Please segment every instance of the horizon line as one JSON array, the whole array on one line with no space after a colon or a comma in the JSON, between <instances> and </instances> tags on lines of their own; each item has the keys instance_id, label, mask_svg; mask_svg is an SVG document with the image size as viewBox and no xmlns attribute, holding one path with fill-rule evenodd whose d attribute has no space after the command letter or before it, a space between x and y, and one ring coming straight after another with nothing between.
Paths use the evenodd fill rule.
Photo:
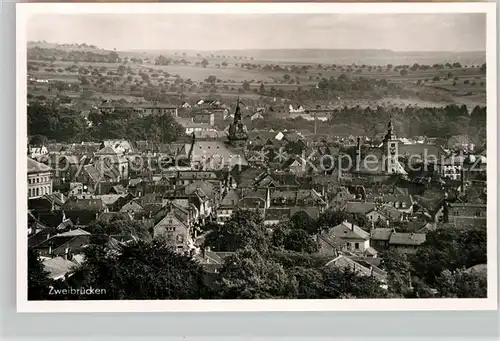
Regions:
<instances>
[{"instance_id":1,"label":"horizon line","mask_svg":"<svg viewBox=\"0 0 500 341\"><path fill-rule=\"evenodd\" d=\"M227 51L268 51L291 50L306 50L329 51L341 50L346 51L385 51L397 53L486 53L486 50L398 50L386 48L341 48L307 47L303 48L291 47L277 48L254 47L250 48L222 48L216 49L170 48L166 48L128 49L116 49L116 52L137 52L160 51L181 51L204 52ZM82 44L93 45L98 48L96 49L113 51L115 49L100 47L90 43L81 42L53 42L45 41L46 44L55 44L59 45L72 44ZM40 41L32 40L28 40L26 44L33 43L43 43Z\"/></svg>"}]
</instances>

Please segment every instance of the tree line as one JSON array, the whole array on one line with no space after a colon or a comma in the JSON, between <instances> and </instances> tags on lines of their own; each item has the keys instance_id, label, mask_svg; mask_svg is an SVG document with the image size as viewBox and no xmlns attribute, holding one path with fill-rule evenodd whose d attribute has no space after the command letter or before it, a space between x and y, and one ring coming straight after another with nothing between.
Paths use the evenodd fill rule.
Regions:
<instances>
[{"instance_id":1,"label":"tree line","mask_svg":"<svg viewBox=\"0 0 500 341\"><path fill-rule=\"evenodd\" d=\"M142 117L130 109L118 109L110 113L104 114L97 110L91 111L87 118L78 111L51 103L46 104L33 102L27 106L28 122L28 135L44 136L49 140L60 142L77 142L110 139L146 140L160 142L172 142L184 135L184 128L178 124L172 116L168 115L157 116L153 115Z\"/></svg>"}]
</instances>

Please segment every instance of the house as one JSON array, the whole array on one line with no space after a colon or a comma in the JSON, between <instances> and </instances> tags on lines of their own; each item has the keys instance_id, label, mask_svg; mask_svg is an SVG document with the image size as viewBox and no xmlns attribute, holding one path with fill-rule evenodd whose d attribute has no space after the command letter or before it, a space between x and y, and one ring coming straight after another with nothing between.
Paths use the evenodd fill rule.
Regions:
<instances>
[{"instance_id":1,"label":"house","mask_svg":"<svg viewBox=\"0 0 500 341\"><path fill-rule=\"evenodd\" d=\"M28 157L34 159L35 159L48 154L49 152L46 146L30 146L32 145L28 146Z\"/></svg>"},{"instance_id":2,"label":"house","mask_svg":"<svg viewBox=\"0 0 500 341\"><path fill-rule=\"evenodd\" d=\"M414 202L411 195L390 194L388 195L384 195L375 199L377 202L394 208L407 215L411 215L413 212L413 208Z\"/></svg>"},{"instance_id":3,"label":"house","mask_svg":"<svg viewBox=\"0 0 500 341\"><path fill-rule=\"evenodd\" d=\"M372 247L381 252L389 248L389 242L393 229L389 228L375 228L371 230L370 235L370 243Z\"/></svg>"},{"instance_id":4,"label":"house","mask_svg":"<svg viewBox=\"0 0 500 341\"><path fill-rule=\"evenodd\" d=\"M356 254L363 254L370 249L370 234L354 224L347 221L344 222L332 228L332 232L335 237L340 239L346 242L346 244L343 251L347 251L352 252Z\"/></svg>"},{"instance_id":5,"label":"house","mask_svg":"<svg viewBox=\"0 0 500 341\"><path fill-rule=\"evenodd\" d=\"M80 254L83 248L89 244L91 234L79 228L54 235L47 235L47 239L33 246L34 250L38 251L41 256L52 257L56 257L60 256L68 258L73 254Z\"/></svg>"},{"instance_id":6,"label":"house","mask_svg":"<svg viewBox=\"0 0 500 341\"><path fill-rule=\"evenodd\" d=\"M135 200L131 200L120 208L119 210L120 212L124 212L132 214L136 214L143 211L143 207Z\"/></svg>"},{"instance_id":7,"label":"house","mask_svg":"<svg viewBox=\"0 0 500 341\"><path fill-rule=\"evenodd\" d=\"M347 188L342 186L337 191L331 198L329 202L329 207L335 210L340 210L347 206L347 203L355 199L355 195L350 193L348 189Z\"/></svg>"},{"instance_id":8,"label":"house","mask_svg":"<svg viewBox=\"0 0 500 341\"><path fill-rule=\"evenodd\" d=\"M444 210L444 215L443 220L444 222L452 224L454 227L463 229L463 228L486 227L487 219L487 204L480 204L464 203L456 202L454 203L446 203L446 210Z\"/></svg>"},{"instance_id":9,"label":"house","mask_svg":"<svg viewBox=\"0 0 500 341\"><path fill-rule=\"evenodd\" d=\"M364 202L354 201L352 202L347 202L343 209L343 211L349 214L355 214L366 215L370 212L371 212L376 208L376 204L371 202Z\"/></svg>"},{"instance_id":10,"label":"house","mask_svg":"<svg viewBox=\"0 0 500 341\"><path fill-rule=\"evenodd\" d=\"M387 288L386 284L387 280L387 273L381 269L377 267L365 262L364 266L353 259L344 255L340 255L335 258L327 263L324 267L331 268L336 268L343 271L350 270L361 276L371 277L375 278L381 282L383 287Z\"/></svg>"},{"instance_id":11,"label":"house","mask_svg":"<svg viewBox=\"0 0 500 341\"><path fill-rule=\"evenodd\" d=\"M61 193L53 193L51 194L46 194L40 197L28 199L28 209L38 212L42 212L60 210L66 200L65 196Z\"/></svg>"},{"instance_id":12,"label":"house","mask_svg":"<svg viewBox=\"0 0 500 341\"><path fill-rule=\"evenodd\" d=\"M95 220L101 213L109 211L107 207L101 199L97 199L93 198L85 199L71 198L66 201L62 207L64 214L72 220L77 225L86 225Z\"/></svg>"},{"instance_id":13,"label":"house","mask_svg":"<svg viewBox=\"0 0 500 341\"><path fill-rule=\"evenodd\" d=\"M404 253L411 254L415 254L417 250L418 246L424 243L426 239L426 234L420 233L407 233L397 232L393 231L390 236L389 243L389 249L397 249Z\"/></svg>"},{"instance_id":14,"label":"house","mask_svg":"<svg viewBox=\"0 0 500 341\"><path fill-rule=\"evenodd\" d=\"M28 199L41 197L47 194L51 194L53 190L52 183L53 169L45 164L38 162L30 158L27 158L27 167L28 189Z\"/></svg>"},{"instance_id":15,"label":"house","mask_svg":"<svg viewBox=\"0 0 500 341\"><path fill-rule=\"evenodd\" d=\"M67 257L59 256L52 258L42 258L42 263L45 271L49 272L48 276L50 279L55 280L63 279L69 277L73 273L74 269L83 263L83 255L75 255L69 258Z\"/></svg>"},{"instance_id":16,"label":"house","mask_svg":"<svg viewBox=\"0 0 500 341\"><path fill-rule=\"evenodd\" d=\"M185 252L192 248L193 242L191 239L191 225L192 223L190 211L173 203L168 203L164 208L157 213L155 218L154 233L154 238L164 238L168 242L172 244L178 252Z\"/></svg>"},{"instance_id":17,"label":"house","mask_svg":"<svg viewBox=\"0 0 500 341\"><path fill-rule=\"evenodd\" d=\"M264 119L264 117L261 112L258 112L254 113L251 117L250 115L250 120L253 121L257 120Z\"/></svg>"},{"instance_id":18,"label":"house","mask_svg":"<svg viewBox=\"0 0 500 341\"><path fill-rule=\"evenodd\" d=\"M465 135L457 135L450 137L447 142L447 145L448 149L462 150L468 152L473 151L475 146L474 142L473 141L469 136Z\"/></svg>"},{"instance_id":19,"label":"house","mask_svg":"<svg viewBox=\"0 0 500 341\"><path fill-rule=\"evenodd\" d=\"M231 189L224 196L216 210L216 222L223 225L225 221L229 220L233 212L237 209L237 205L240 199L239 191Z\"/></svg>"},{"instance_id":20,"label":"house","mask_svg":"<svg viewBox=\"0 0 500 341\"><path fill-rule=\"evenodd\" d=\"M375 223L380 222L388 225L390 222L394 222L403 221L404 215L401 211L392 206L385 204L383 204L375 207L366 214L366 216L370 222Z\"/></svg>"}]
</instances>

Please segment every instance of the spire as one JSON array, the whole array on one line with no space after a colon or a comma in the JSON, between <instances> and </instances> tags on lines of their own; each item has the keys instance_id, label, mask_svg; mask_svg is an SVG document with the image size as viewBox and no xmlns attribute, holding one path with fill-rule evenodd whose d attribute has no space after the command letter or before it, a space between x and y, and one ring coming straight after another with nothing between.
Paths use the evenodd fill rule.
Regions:
<instances>
[{"instance_id":1,"label":"spire","mask_svg":"<svg viewBox=\"0 0 500 341\"><path fill-rule=\"evenodd\" d=\"M241 121L241 117L240 102L239 95L237 98L237 103L234 115L234 123Z\"/></svg>"},{"instance_id":2,"label":"spire","mask_svg":"<svg viewBox=\"0 0 500 341\"><path fill-rule=\"evenodd\" d=\"M396 138L395 134L394 133L394 128L392 120L392 116L391 116L387 126L387 133L385 136L384 141L395 140Z\"/></svg>"},{"instance_id":3,"label":"spire","mask_svg":"<svg viewBox=\"0 0 500 341\"><path fill-rule=\"evenodd\" d=\"M190 148L188 154L188 160L191 161L192 159L192 155L193 153L196 140L196 136L194 130L191 136L191 141Z\"/></svg>"}]
</instances>

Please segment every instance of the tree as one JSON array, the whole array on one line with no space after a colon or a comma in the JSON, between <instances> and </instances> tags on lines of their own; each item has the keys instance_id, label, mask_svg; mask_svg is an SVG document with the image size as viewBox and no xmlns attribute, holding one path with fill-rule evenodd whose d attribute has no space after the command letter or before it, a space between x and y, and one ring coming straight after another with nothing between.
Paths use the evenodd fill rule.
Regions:
<instances>
[{"instance_id":1,"label":"tree","mask_svg":"<svg viewBox=\"0 0 500 341\"><path fill-rule=\"evenodd\" d=\"M28 268L28 300L40 300L47 299L49 294L49 286L53 283L49 277L49 272L45 271L43 264L40 260L37 252L31 248L28 248L27 254Z\"/></svg>"},{"instance_id":2,"label":"tree","mask_svg":"<svg viewBox=\"0 0 500 341\"><path fill-rule=\"evenodd\" d=\"M39 134L35 135L33 135L30 139L30 144L36 146L40 146L47 145L49 142L48 138L46 136Z\"/></svg>"},{"instance_id":3,"label":"tree","mask_svg":"<svg viewBox=\"0 0 500 341\"><path fill-rule=\"evenodd\" d=\"M88 232L93 233L98 232L103 233L107 235L119 235L131 237L140 239L145 240L151 240L151 233L147 230L146 226L139 221L114 218L108 222L100 221L96 221L90 224L86 229Z\"/></svg>"},{"instance_id":4,"label":"tree","mask_svg":"<svg viewBox=\"0 0 500 341\"><path fill-rule=\"evenodd\" d=\"M163 240L156 239L150 242L140 241L134 241L121 246L114 252L109 252L106 246L91 244L85 251L86 260L79 270L84 276L85 284L106 289L106 299L197 299L206 297L207 292L203 282L203 272L200 266L189 257L175 252L170 245Z\"/></svg>"},{"instance_id":5,"label":"tree","mask_svg":"<svg viewBox=\"0 0 500 341\"><path fill-rule=\"evenodd\" d=\"M281 298L286 298L291 289L291 284L290 279L282 265L272 260L264 258L261 252L250 248L246 248L238 251L234 254L226 258L223 266L220 272L220 277L216 284L218 297L226 299L258 299Z\"/></svg>"},{"instance_id":6,"label":"tree","mask_svg":"<svg viewBox=\"0 0 500 341\"><path fill-rule=\"evenodd\" d=\"M224 68L228 66L228 63L225 61L224 60L221 64Z\"/></svg>"},{"instance_id":7,"label":"tree","mask_svg":"<svg viewBox=\"0 0 500 341\"><path fill-rule=\"evenodd\" d=\"M416 255L412 262L415 273L423 274L422 279L431 286L435 285L437 278L441 275L442 271L447 270L453 271L463 267L468 268L480 264L486 264L487 259L486 254L486 230L482 228L460 231L449 228L444 228L438 230L429 232L426 237L426 240L417 251Z\"/></svg>"},{"instance_id":8,"label":"tree","mask_svg":"<svg viewBox=\"0 0 500 341\"><path fill-rule=\"evenodd\" d=\"M261 83L259 87L259 93L261 94L265 94L265 87L263 83Z\"/></svg>"},{"instance_id":9,"label":"tree","mask_svg":"<svg viewBox=\"0 0 500 341\"><path fill-rule=\"evenodd\" d=\"M207 235L205 239L204 246L219 251L235 251L247 247L262 251L266 250L268 241L267 234L261 215L257 212L246 210L237 210L232 214L230 219L223 225L218 225L211 230Z\"/></svg>"},{"instance_id":10,"label":"tree","mask_svg":"<svg viewBox=\"0 0 500 341\"><path fill-rule=\"evenodd\" d=\"M394 249L384 253L383 261L383 269L387 272L389 289L395 293L400 295L404 295L408 291L411 286L411 274L410 276L411 265L407 258L406 254L405 254L398 250Z\"/></svg>"},{"instance_id":11,"label":"tree","mask_svg":"<svg viewBox=\"0 0 500 341\"><path fill-rule=\"evenodd\" d=\"M403 77L407 75L408 75L408 70L404 69L403 68L400 72L400 75Z\"/></svg>"},{"instance_id":12,"label":"tree","mask_svg":"<svg viewBox=\"0 0 500 341\"><path fill-rule=\"evenodd\" d=\"M301 229L293 228L292 223L288 221L289 222L283 222L274 227L273 230L272 242L273 246L287 250L298 252L307 253L312 253L317 251L317 245L315 241L305 230Z\"/></svg>"},{"instance_id":13,"label":"tree","mask_svg":"<svg viewBox=\"0 0 500 341\"><path fill-rule=\"evenodd\" d=\"M298 211L290 218L293 228L298 229L300 229L306 231L311 234L317 232L318 228L317 225L316 220L310 217L306 212L302 211Z\"/></svg>"},{"instance_id":14,"label":"tree","mask_svg":"<svg viewBox=\"0 0 500 341\"><path fill-rule=\"evenodd\" d=\"M484 74L486 74L486 63L483 63L480 68L480 71Z\"/></svg>"},{"instance_id":15,"label":"tree","mask_svg":"<svg viewBox=\"0 0 500 341\"><path fill-rule=\"evenodd\" d=\"M211 76L208 76L205 80L206 83L215 84L216 80L217 82L217 77L213 75L209 75Z\"/></svg>"},{"instance_id":16,"label":"tree","mask_svg":"<svg viewBox=\"0 0 500 341\"><path fill-rule=\"evenodd\" d=\"M325 297L325 293L323 272L317 269L300 266L296 266L287 270L287 271L291 281L293 291L289 294L290 298L303 299L320 299Z\"/></svg>"},{"instance_id":17,"label":"tree","mask_svg":"<svg viewBox=\"0 0 500 341\"><path fill-rule=\"evenodd\" d=\"M286 74L283 76L284 80L288 82L291 78L292 77L288 74Z\"/></svg>"},{"instance_id":18,"label":"tree","mask_svg":"<svg viewBox=\"0 0 500 341\"><path fill-rule=\"evenodd\" d=\"M437 286L436 288L440 297L461 298L487 298L487 277L480 274L472 274L463 269L458 269L454 271L444 270L437 279Z\"/></svg>"},{"instance_id":19,"label":"tree","mask_svg":"<svg viewBox=\"0 0 500 341\"><path fill-rule=\"evenodd\" d=\"M350 269L327 268L324 270L325 286L325 298L386 298L388 295L387 290L382 288L382 283L373 277L365 276L360 275Z\"/></svg>"},{"instance_id":20,"label":"tree","mask_svg":"<svg viewBox=\"0 0 500 341\"><path fill-rule=\"evenodd\" d=\"M205 59L203 59L201 63L201 65L204 67L202 68L206 68L209 64L209 62Z\"/></svg>"},{"instance_id":21,"label":"tree","mask_svg":"<svg viewBox=\"0 0 500 341\"><path fill-rule=\"evenodd\" d=\"M249 82L245 80L242 85L243 90L245 91L249 91L250 89L250 84Z\"/></svg>"}]
</instances>

